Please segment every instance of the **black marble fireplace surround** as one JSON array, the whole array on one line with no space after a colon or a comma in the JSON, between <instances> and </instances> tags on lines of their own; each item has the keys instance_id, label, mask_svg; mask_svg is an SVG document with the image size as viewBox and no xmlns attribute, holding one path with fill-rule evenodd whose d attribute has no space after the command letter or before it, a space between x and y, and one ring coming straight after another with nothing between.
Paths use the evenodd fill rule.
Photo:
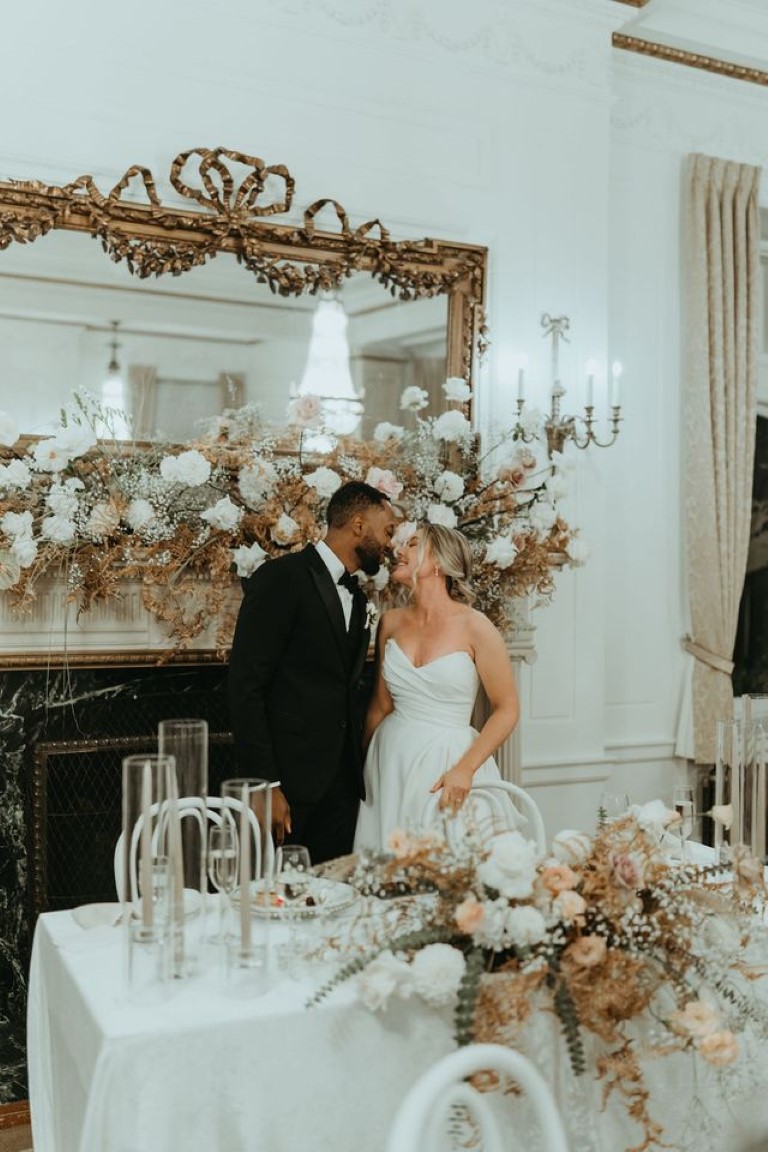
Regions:
<instances>
[{"instance_id":1,"label":"black marble fireplace surround","mask_svg":"<svg viewBox=\"0 0 768 1152\"><path fill-rule=\"evenodd\" d=\"M159 720L176 717L207 718L212 736L210 754L210 791L217 791L221 779L235 774L226 703L226 667L210 665L198 667L68 669L0 672L0 1104L26 1098L25 1037L26 988L32 935L37 912L47 907L64 908L91 901L115 899L111 853L121 825L121 757L128 752L153 749Z\"/></svg>"}]
</instances>

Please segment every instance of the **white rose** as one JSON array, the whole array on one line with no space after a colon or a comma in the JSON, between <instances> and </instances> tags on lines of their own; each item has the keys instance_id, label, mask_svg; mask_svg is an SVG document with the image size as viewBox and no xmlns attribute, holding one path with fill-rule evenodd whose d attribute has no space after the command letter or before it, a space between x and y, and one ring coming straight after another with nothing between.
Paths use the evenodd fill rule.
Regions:
<instances>
[{"instance_id":1,"label":"white rose","mask_svg":"<svg viewBox=\"0 0 768 1152\"><path fill-rule=\"evenodd\" d=\"M299 526L297 522L285 513L282 513L276 523L272 528L270 534L272 539L279 544L288 544L295 538L299 530Z\"/></svg>"},{"instance_id":2,"label":"white rose","mask_svg":"<svg viewBox=\"0 0 768 1152\"><path fill-rule=\"evenodd\" d=\"M242 546L232 550L233 561L236 566L237 577L248 578L267 558L267 554L255 541L250 547Z\"/></svg>"},{"instance_id":3,"label":"white rose","mask_svg":"<svg viewBox=\"0 0 768 1152\"><path fill-rule=\"evenodd\" d=\"M160 463L160 473L164 480L185 485L191 487L200 486L208 481L211 471L211 466L208 460L196 449L190 449L176 456L170 455L164 456Z\"/></svg>"},{"instance_id":4,"label":"white rose","mask_svg":"<svg viewBox=\"0 0 768 1152\"><path fill-rule=\"evenodd\" d=\"M509 567L513 562L518 554L518 550L516 546L510 538L505 536L500 536L487 545L484 560L485 564L495 564L498 568L503 569Z\"/></svg>"},{"instance_id":5,"label":"white rose","mask_svg":"<svg viewBox=\"0 0 768 1152\"><path fill-rule=\"evenodd\" d=\"M396 957L390 950L382 953L367 965L357 977L357 995L370 1010L376 1011L385 1007L390 997L396 990L401 997L408 997L411 989L411 971L408 964Z\"/></svg>"},{"instance_id":6,"label":"white rose","mask_svg":"<svg viewBox=\"0 0 768 1152\"><path fill-rule=\"evenodd\" d=\"M455 527L457 523L457 517L455 513L451 508L444 504L433 504L429 506L427 513L427 519L430 523L440 525L451 528Z\"/></svg>"},{"instance_id":7,"label":"white rose","mask_svg":"<svg viewBox=\"0 0 768 1152\"><path fill-rule=\"evenodd\" d=\"M530 525L539 531L547 531L553 526L557 517L557 513L553 505L537 501L531 509L529 516Z\"/></svg>"},{"instance_id":8,"label":"white rose","mask_svg":"<svg viewBox=\"0 0 768 1152\"><path fill-rule=\"evenodd\" d=\"M380 443L384 443L391 440L398 441L404 436L405 431L401 426L393 424L389 422L383 421L376 425L373 432L373 441Z\"/></svg>"},{"instance_id":9,"label":"white rose","mask_svg":"<svg viewBox=\"0 0 768 1152\"><path fill-rule=\"evenodd\" d=\"M465 486L463 478L455 472L449 470L445 470L434 480L434 490L443 502L451 503L458 499L463 495Z\"/></svg>"},{"instance_id":10,"label":"white rose","mask_svg":"<svg viewBox=\"0 0 768 1152\"><path fill-rule=\"evenodd\" d=\"M429 397L427 392L417 386L410 386L405 388L400 397L400 410L416 412L421 410L427 406L429 401Z\"/></svg>"},{"instance_id":11,"label":"white rose","mask_svg":"<svg viewBox=\"0 0 768 1152\"><path fill-rule=\"evenodd\" d=\"M41 537L57 544L68 545L74 542L76 534L76 526L64 516L57 514L44 518L41 528Z\"/></svg>"},{"instance_id":12,"label":"white rose","mask_svg":"<svg viewBox=\"0 0 768 1152\"><path fill-rule=\"evenodd\" d=\"M341 485L341 477L332 469L325 467L320 467L315 470L304 477L305 482L316 491L317 495L323 499L327 499L331 497Z\"/></svg>"},{"instance_id":13,"label":"white rose","mask_svg":"<svg viewBox=\"0 0 768 1152\"><path fill-rule=\"evenodd\" d=\"M19 429L17 424L13 417L7 411L0 411L0 445L10 447L14 445L19 437Z\"/></svg>"},{"instance_id":14,"label":"white rose","mask_svg":"<svg viewBox=\"0 0 768 1152\"><path fill-rule=\"evenodd\" d=\"M25 511L21 513L7 512L0 519L0 528L6 535L12 539L19 537L31 536L33 529L33 517L31 511Z\"/></svg>"},{"instance_id":15,"label":"white rose","mask_svg":"<svg viewBox=\"0 0 768 1152\"><path fill-rule=\"evenodd\" d=\"M258 507L270 493L277 479L277 472L275 468L270 462L257 457L252 463L241 468L238 475L238 483L242 497L248 506L252 508Z\"/></svg>"},{"instance_id":16,"label":"white rose","mask_svg":"<svg viewBox=\"0 0 768 1152\"><path fill-rule=\"evenodd\" d=\"M567 554L571 565L578 567L584 565L589 558L590 554L589 546L584 542L579 539L572 539L567 547Z\"/></svg>"},{"instance_id":17,"label":"white rose","mask_svg":"<svg viewBox=\"0 0 768 1152\"><path fill-rule=\"evenodd\" d=\"M85 485L83 481L76 477L71 477L64 480L63 486L65 490L71 493L85 490Z\"/></svg>"},{"instance_id":18,"label":"white rose","mask_svg":"<svg viewBox=\"0 0 768 1152\"><path fill-rule=\"evenodd\" d=\"M68 453L68 459L71 460L83 455L96 445L96 437L90 428L75 423L59 430L56 435L56 439L63 450Z\"/></svg>"},{"instance_id":19,"label":"white rose","mask_svg":"<svg viewBox=\"0 0 768 1152\"><path fill-rule=\"evenodd\" d=\"M664 834L666 828L679 820L677 813L667 808L665 804L659 798L641 805L631 805L628 812L634 819L639 828L644 832L654 841L659 842Z\"/></svg>"},{"instance_id":20,"label":"white rose","mask_svg":"<svg viewBox=\"0 0 768 1152\"><path fill-rule=\"evenodd\" d=\"M138 498L131 501L126 512L125 517L126 522L133 531L139 532L149 524L155 517L155 510L149 500Z\"/></svg>"},{"instance_id":21,"label":"white rose","mask_svg":"<svg viewBox=\"0 0 768 1152\"><path fill-rule=\"evenodd\" d=\"M527 947L539 942L545 937L547 931L545 918L536 908L529 906L510 907L506 915L505 930L510 943L518 947Z\"/></svg>"},{"instance_id":22,"label":"white rose","mask_svg":"<svg viewBox=\"0 0 768 1152\"><path fill-rule=\"evenodd\" d=\"M45 500L47 506L54 515L70 519L78 509L78 500L70 486L53 483Z\"/></svg>"},{"instance_id":23,"label":"white rose","mask_svg":"<svg viewBox=\"0 0 768 1152\"><path fill-rule=\"evenodd\" d=\"M376 467L371 467L365 477L365 483L381 492L391 500L397 500L403 489L403 484L398 481L392 471L388 469L383 469Z\"/></svg>"},{"instance_id":24,"label":"white rose","mask_svg":"<svg viewBox=\"0 0 768 1152\"><path fill-rule=\"evenodd\" d=\"M465 958L461 951L446 943L436 943L425 947L417 952L411 964L411 971L414 991L428 1003L437 1006L451 1002L457 994L466 965Z\"/></svg>"},{"instance_id":25,"label":"white rose","mask_svg":"<svg viewBox=\"0 0 768 1152\"><path fill-rule=\"evenodd\" d=\"M119 526L119 514L113 505L107 502L99 502L92 507L85 528L87 534L98 539L112 535Z\"/></svg>"},{"instance_id":26,"label":"white rose","mask_svg":"<svg viewBox=\"0 0 768 1152\"><path fill-rule=\"evenodd\" d=\"M538 856L536 844L525 839L516 831L508 831L492 838L490 855L478 865L477 874L483 884L498 891L501 896L518 899L525 899L531 895L536 873L536 863Z\"/></svg>"},{"instance_id":27,"label":"white rose","mask_svg":"<svg viewBox=\"0 0 768 1152\"><path fill-rule=\"evenodd\" d=\"M18 559L12 552L4 550L0 550L0 591L6 590L14 586L19 580L21 573L21 568Z\"/></svg>"},{"instance_id":28,"label":"white rose","mask_svg":"<svg viewBox=\"0 0 768 1152\"><path fill-rule=\"evenodd\" d=\"M463 403L468 401L472 394L470 387L462 377L448 377L443 385L443 389L447 400L457 402Z\"/></svg>"},{"instance_id":29,"label":"white rose","mask_svg":"<svg viewBox=\"0 0 768 1152\"><path fill-rule=\"evenodd\" d=\"M33 563L37 556L38 552L38 547L36 541L30 536L19 536L12 542L11 551L18 561L21 568L27 568Z\"/></svg>"},{"instance_id":30,"label":"white rose","mask_svg":"<svg viewBox=\"0 0 768 1152\"><path fill-rule=\"evenodd\" d=\"M452 410L444 413L435 420L432 431L434 439L452 442L466 441L470 436L472 431L471 424L460 410Z\"/></svg>"},{"instance_id":31,"label":"white rose","mask_svg":"<svg viewBox=\"0 0 768 1152\"><path fill-rule=\"evenodd\" d=\"M578 865L586 861L591 853L592 849L592 840L587 834L578 830L564 829L557 833L552 842L552 852L558 861L569 866Z\"/></svg>"},{"instance_id":32,"label":"white rose","mask_svg":"<svg viewBox=\"0 0 768 1152\"><path fill-rule=\"evenodd\" d=\"M214 528L226 532L231 532L238 526L243 514L243 510L232 502L228 494L211 507L201 513L201 518L205 520Z\"/></svg>"},{"instance_id":33,"label":"white rose","mask_svg":"<svg viewBox=\"0 0 768 1152\"><path fill-rule=\"evenodd\" d=\"M0 466L0 487L10 487L24 489L28 487L31 481L31 473L29 468L22 460L12 460L5 466Z\"/></svg>"},{"instance_id":34,"label":"white rose","mask_svg":"<svg viewBox=\"0 0 768 1152\"><path fill-rule=\"evenodd\" d=\"M69 464L70 456L68 449L60 444L56 438L37 441L32 450L32 467L38 471L53 473L62 471Z\"/></svg>"},{"instance_id":35,"label":"white rose","mask_svg":"<svg viewBox=\"0 0 768 1152\"><path fill-rule=\"evenodd\" d=\"M287 409L287 417L289 424L304 428L310 427L318 423L322 415L322 402L317 396L310 394L294 397L289 403Z\"/></svg>"}]
</instances>

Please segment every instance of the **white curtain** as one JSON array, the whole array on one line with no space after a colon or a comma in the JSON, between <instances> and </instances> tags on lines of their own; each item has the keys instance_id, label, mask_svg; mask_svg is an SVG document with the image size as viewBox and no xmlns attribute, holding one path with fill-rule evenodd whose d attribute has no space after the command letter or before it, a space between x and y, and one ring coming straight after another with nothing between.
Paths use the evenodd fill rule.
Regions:
<instances>
[{"instance_id":1,"label":"white curtain","mask_svg":"<svg viewBox=\"0 0 768 1152\"><path fill-rule=\"evenodd\" d=\"M757 364L759 349L759 219L758 202L760 169L697 154L687 158L684 186L684 273L686 297L686 367L684 387L684 491L687 580L691 631L684 644L692 659L676 752L700 763L714 762L715 721L732 715L732 659L749 542L756 411Z\"/></svg>"}]
</instances>

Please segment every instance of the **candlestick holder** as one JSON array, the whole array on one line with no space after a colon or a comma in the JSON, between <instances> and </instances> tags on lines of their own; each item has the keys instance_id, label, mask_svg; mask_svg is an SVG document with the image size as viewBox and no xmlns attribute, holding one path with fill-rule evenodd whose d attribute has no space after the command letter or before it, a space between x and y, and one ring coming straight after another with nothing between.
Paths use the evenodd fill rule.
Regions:
<instances>
[{"instance_id":1,"label":"candlestick holder","mask_svg":"<svg viewBox=\"0 0 768 1152\"><path fill-rule=\"evenodd\" d=\"M568 341L567 332L571 326L568 316L553 317L545 312L540 321L545 336L552 340L551 366L552 380L550 399L550 413L545 417L543 428L546 437L548 456L552 456L555 451L562 452L566 443L570 442L582 450L592 444L604 448L611 446L618 437L622 418L619 400L619 383L622 373L621 365L615 361L612 367L612 395L610 407L610 425L608 437L603 439L599 438L596 429L597 419L593 402L594 374L590 373L587 379L587 401L582 414L564 415L561 411L561 403L565 390L561 383L559 373L559 341ZM526 430L523 419L525 405L524 390L524 370L519 370L516 421L512 434L514 439L527 444L538 438L535 432Z\"/></svg>"},{"instance_id":2,"label":"candlestick holder","mask_svg":"<svg viewBox=\"0 0 768 1152\"><path fill-rule=\"evenodd\" d=\"M237 839L238 876L230 898L236 913L236 925L232 937L227 943L227 976L229 986L244 994L249 988L255 993L265 987L270 966L270 922L272 918L273 902L277 897L274 876L274 853L271 834L271 807L272 783L264 779L240 777L226 780L221 785L221 818L234 832Z\"/></svg>"}]
</instances>

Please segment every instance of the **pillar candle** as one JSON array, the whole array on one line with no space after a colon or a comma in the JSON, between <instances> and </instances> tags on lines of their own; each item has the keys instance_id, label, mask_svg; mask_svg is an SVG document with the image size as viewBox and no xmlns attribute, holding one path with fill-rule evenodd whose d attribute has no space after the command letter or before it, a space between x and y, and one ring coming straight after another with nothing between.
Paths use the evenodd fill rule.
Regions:
<instances>
[{"instance_id":1,"label":"pillar candle","mask_svg":"<svg viewBox=\"0 0 768 1152\"><path fill-rule=\"evenodd\" d=\"M142 776L141 806L142 814L140 865L142 904L142 923L144 928L148 929L152 928L153 922L152 892L151 811L152 783L151 764L148 759L144 764Z\"/></svg>"},{"instance_id":2,"label":"pillar candle","mask_svg":"<svg viewBox=\"0 0 768 1152\"><path fill-rule=\"evenodd\" d=\"M249 814L249 791L247 783L243 783L241 797L240 828L240 906L241 928L241 947L243 951L250 950L251 944L250 903L250 880L251 864Z\"/></svg>"}]
</instances>

